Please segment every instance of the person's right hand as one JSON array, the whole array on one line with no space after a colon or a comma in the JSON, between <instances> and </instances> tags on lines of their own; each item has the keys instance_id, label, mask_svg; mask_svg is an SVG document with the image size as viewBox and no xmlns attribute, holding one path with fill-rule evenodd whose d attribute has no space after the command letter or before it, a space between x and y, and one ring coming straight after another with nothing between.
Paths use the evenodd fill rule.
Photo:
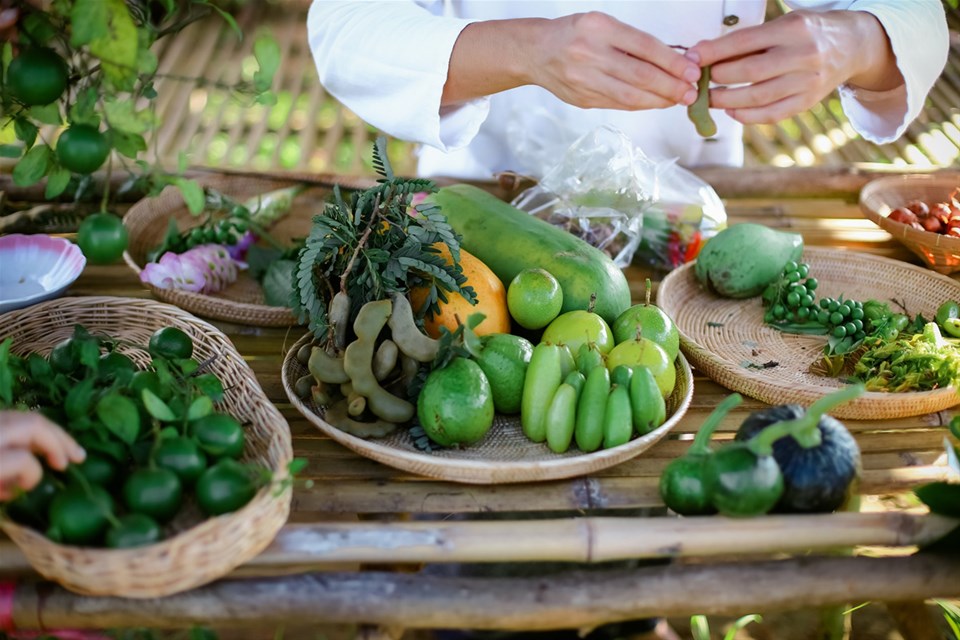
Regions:
<instances>
[{"instance_id":1,"label":"person's right hand","mask_svg":"<svg viewBox=\"0 0 960 640\"><path fill-rule=\"evenodd\" d=\"M681 54L651 35L621 22L604 13L590 12L567 16L547 21L542 36L533 46L530 71L532 83L543 87L567 103L584 108L606 108L626 110L650 109L693 104L697 95L694 83L700 78L700 68Z\"/></svg>"},{"instance_id":2,"label":"person's right hand","mask_svg":"<svg viewBox=\"0 0 960 640\"><path fill-rule=\"evenodd\" d=\"M43 470L37 455L42 456L50 467L56 470L64 470L69 463L81 463L85 458L85 451L61 428L37 412L0 411L0 502L16 497L20 491L27 491L35 486L42 478Z\"/></svg>"}]
</instances>

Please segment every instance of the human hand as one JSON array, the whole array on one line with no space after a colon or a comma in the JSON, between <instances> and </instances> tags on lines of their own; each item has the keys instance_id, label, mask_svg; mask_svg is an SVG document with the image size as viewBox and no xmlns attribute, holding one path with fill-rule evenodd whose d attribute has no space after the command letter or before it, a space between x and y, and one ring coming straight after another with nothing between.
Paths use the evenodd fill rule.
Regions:
<instances>
[{"instance_id":1,"label":"human hand","mask_svg":"<svg viewBox=\"0 0 960 640\"><path fill-rule=\"evenodd\" d=\"M794 11L767 23L735 31L710 41L701 41L685 54L703 66L710 65L713 82L724 85L748 84L744 86L713 88L710 93L710 107L724 109L733 118L745 124L773 123L809 109L843 83L879 91L895 88L903 82L883 27L873 15L860 11Z\"/></svg>"},{"instance_id":2,"label":"human hand","mask_svg":"<svg viewBox=\"0 0 960 640\"><path fill-rule=\"evenodd\" d=\"M700 78L700 69L691 61L653 36L623 23L604 13L588 12L545 21L544 30L531 48L530 80L570 104L584 108L606 108L626 110L665 108L678 104L689 105L696 100L695 82Z\"/></svg>"},{"instance_id":3,"label":"human hand","mask_svg":"<svg viewBox=\"0 0 960 640\"><path fill-rule=\"evenodd\" d=\"M81 463L85 458L85 451L61 428L37 412L0 411L0 501L8 500L16 496L18 492L31 489L41 480L43 469L36 455L42 456L50 467L56 470L64 470L69 463Z\"/></svg>"}]
</instances>

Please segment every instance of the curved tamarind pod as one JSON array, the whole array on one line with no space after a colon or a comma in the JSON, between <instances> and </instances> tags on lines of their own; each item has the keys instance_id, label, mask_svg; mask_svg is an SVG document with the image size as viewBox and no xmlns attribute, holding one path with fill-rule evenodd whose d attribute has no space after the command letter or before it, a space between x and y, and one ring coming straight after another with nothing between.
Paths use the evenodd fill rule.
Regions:
<instances>
[{"instance_id":1,"label":"curved tamarind pod","mask_svg":"<svg viewBox=\"0 0 960 640\"><path fill-rule=\"evenodd\" d=\"M294 385L294 389L296 394L299 398L304 399L311 397L311 389L314 384L315 380L312 374L307 374L297 379Z\"/></svg>"},{"instance_id":2,"label":"curved tamarind pod","mask_svg":"<svg viewBox=\"0 0 960 640\"><path fill-rule=\"evenodd\" d=\"M376 339L391 315L392 303L388 300L366 302L360 310L354 324L354 329L357 339L345 348L343 363L345 372L348 376L355 392L367 397L367 406L375 415L390 422L401 423L409 421L416 411L413 404L390 393L380 385L374 374L372 366Z\"/></svg>"},{"instance_id":3,"label":"curved tamarind pod","mask_svg":"<svg viewBox=\"0 0 960 640\"><path fill-rule=\"evenodd\" d=\"M348 397L347 413L351 416L358 417L362 415L366 409L366 398L358 394L354 394L352 398Z\"/></svg>"},{"instance_id":4,"label":"curved tamarind pod","mask_svg":"<svg viewBox=\"0 0 960 640\"><path fill-rule=\"evenodd\" d=\"M701 76L698 82L698 96L695 102L688 106L688 117L695 124L697 132L702 136L708 138L716 135L717 131L717 127L709 112L709 103L710 67L709 65L702 68Z\"/></svg>"},{"instance_id":5,"label":"curved tamarind pod","mask_svg":"<svg viewBox=\"0 0 960 640\"><path fill-rule=\"evenodd\" d=\"M381 342L374 355L373 364L373 371L375 376L378 381L383 381L394 369L397 363L399 350L395 342L388 339Z\"/></svg>"},{"instance_id":6,"label":"curved tamarind pod","mask_svg":"<svg viewBox=\"0 0 960 640\"><path fill-rule=\"evenodd\" d=\"M421 332L414 319L412 308L406 297L400 294L395 294L392 299L393 307L389 320L389 324L392 334L392 338L401 352L421 362L432 362L437 355L439 348L439 342Z\"/></svg>"},{"instance_id":7,"label":"curved tamarind pod","mask_svg":"<svg viewBox=\"0 0 960 640\"><path fill-rule=\"evenodd\" d=\"M321 347L313 347L311 353L308 363L308 369L317 381L335 384L339 384L351 380L344 369L344 363L343 358L331 356Z\"/></svg>"},{"instance_id":8,"label":"curved tamarind pod","mask_svg":"<svg viewBox=\"0 0 960 640\"><path fill-rule=\"evenodd\" d=\"M326 422L351 435L363 438L380 437L386 436L396 430L397 424L385 420L379 419L369 422L355 420L348 414L348 401L344 399L333 404L327 408L323 417Z\"/></svg>"},{"instance_id":9,"label":"curved tamarind pod","mask_svg":"<svg viewBox=\"0 0 960 640\"><path fill-rule=\"evenodd\" d=\"M304 365L308 364L311 352L313 346L312 342L308 342L300 347L297 352L296 357L299 362Z\"/></svg>"},{"instance_id":10,"label":"curved tamarind pod","mask_svg":"<svg viewBox=\"0 0 960 640\"><path fill-rule=\"evenodd\" d=\"M350 307L351 305L349 297L345 292L339 291L332 299L329 305L328 312L328 321L332 330L333 338L333 342L337 353L341 353L345 349L347 332L349 325Z\"/></svg>"},{"instance_id":11,"label":"curved tamarind pod","mask_svg":"<svg viewBox=\"0 0 960 640\"><path fill-rule=\"evenodd\" d=\"M419 374L421 363L414 358L402 353L400 357L401 378L400 379L404 389L409 389L410 386Z\"/></svg>"},{"instance_id":12,"label":"curved tamarind pod","mask_svg":"<svg viewBox=\"0 0 960 640\"><path fill-rule=\"evenodd\" d=\"M311 400L318 406L330 406L335 400L335 395L337 395L331 387L325 383L319 381L319 383L311 387Z\"/></svg>"}]
</instances>

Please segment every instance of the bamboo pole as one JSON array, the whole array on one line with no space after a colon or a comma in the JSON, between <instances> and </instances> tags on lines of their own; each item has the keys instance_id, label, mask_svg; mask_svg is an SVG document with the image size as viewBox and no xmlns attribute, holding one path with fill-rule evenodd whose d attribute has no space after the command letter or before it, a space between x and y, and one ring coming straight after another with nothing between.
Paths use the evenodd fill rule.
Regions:
<instances>
[{"instance_id":1,"label":"bamboo pole","mask_svg":"<svg viewBox=\"0 0 960 640\"><path fill-rule=\"evenodd\" d=\"M912 547L932 542L960 525L960 520L929 514L884 512L805 515L774 515L750 519L731 519L718 517L652 518L596 517L528 520L380 522L336 522L286 525L267 549L244 566L244 575L272 575L279 571L312 570L317 564L384 563L395 564L454 563L561 562L595 563L642 558L702 558L728 555L827 552L840 548L860 546ZM22 571L23 559L10 543L0 546L0 573Z\"/></svg>"},{"instance_id":2,"label":"bamboo pole","mask_svg":"<svg viewBox=\"0 0 960 640\"><path fill-rule=\"evenodd\" d=\"M704 565L668 565L637 569L572 572L539 577L465 578L396 573L321 573L274 579L223 581L188 592L146 602L131 599L82 597L47 583L20 583L16 589L11 615L16 628L112 628L123 627L184 628L196 624L218 627L241 627L255 623L262 626L290 622L336 624L361 623L416 628L524 629L537 630L590 628L607 623L654 616L727 615L792 610L858 601L901 601L960 596L960 556L918 554L910 557L867 558L808 557L777 561Z\"/></svg>"}]
</instances>

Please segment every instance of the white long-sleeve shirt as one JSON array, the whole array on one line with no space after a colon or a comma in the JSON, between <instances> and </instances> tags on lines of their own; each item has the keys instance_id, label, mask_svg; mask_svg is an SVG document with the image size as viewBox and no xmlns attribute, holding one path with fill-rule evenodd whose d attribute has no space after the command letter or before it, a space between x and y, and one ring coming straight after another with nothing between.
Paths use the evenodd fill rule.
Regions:
<instances>
[{"instance_id":1,"label":"white long-sleeve shirt","mask_svg":"<svg viewBox=\"0 0 960 640\"><path fill-rule=\"evenodd\" d=\"M452 50L461 30L471 22L506 18L555 18L582 11L601 11L673 45L687 46L763 22L767 0L649 0L603 1L451 0L336 1L314 0L308 15L309 42L321 83L328 92L368 123L390 135L420 144L419 175L486 179L503 170L538 176L578 137L604 123L623 131L647 155L656 159L677 158L683 166L743 164L742 125L719 110L711 110L719 131L709 142L697 134L683 106L641 111L582 109L563 102L539 86L525 86L444 109L440 105ZM941 0L786 0L791 8L820 10L849 9L866 11L876 16L885 29L905 82L899 88L881 93L840 87L841 104L854 129L868 140L879 144L898 138L920 111L927 94L946 63L949 36Z\"/></svg>"}]
</instances>

